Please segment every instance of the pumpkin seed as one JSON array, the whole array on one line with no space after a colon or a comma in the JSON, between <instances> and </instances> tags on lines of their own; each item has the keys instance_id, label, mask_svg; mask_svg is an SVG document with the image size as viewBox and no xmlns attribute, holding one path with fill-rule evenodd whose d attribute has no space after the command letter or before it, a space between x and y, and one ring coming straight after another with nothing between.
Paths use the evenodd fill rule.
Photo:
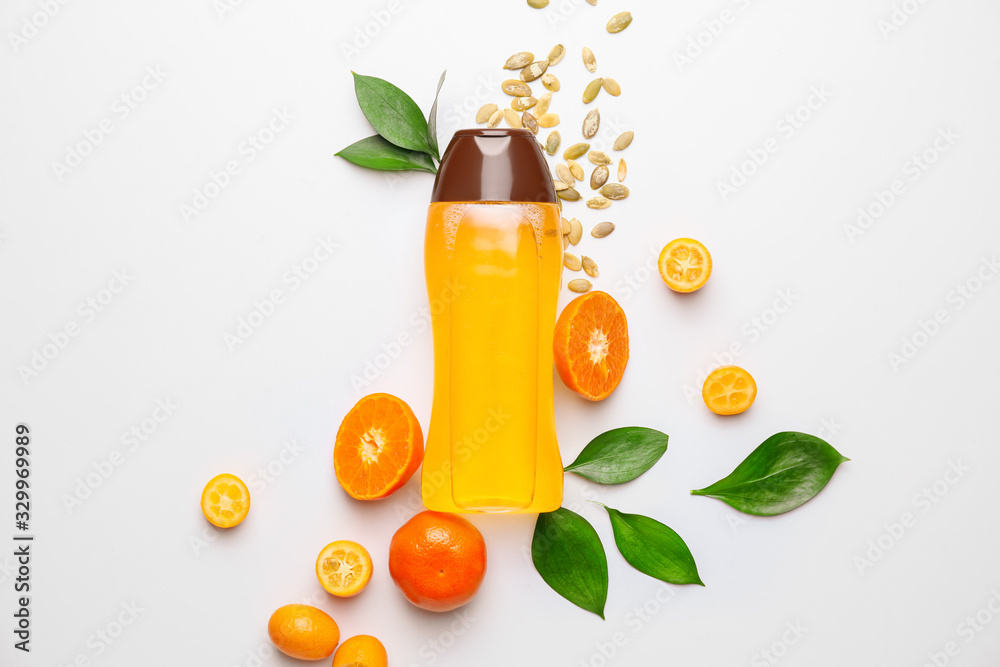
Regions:
<instances>
[{"instance_id":1,"label":"pumpkin seed","mask_svg":"<svg viewBox=\"0 0 1000 667\"><path fill-rule=\"evenodd\" d=\"M591 189L596 190L598 189L606 183L609 177L609 171L607 166L603 165L598 165L591 174L590 185Z\"/></svg>"},{"instance_id":2,"label":"pumpkin seed","mask_svg":"<svg viewBox=\"0 0 1000 667\"><path fill-rule=\"evenodd\" d=\"M554 92L560 90L560 83L557 77L551 73L547 73L541 76L541 80L544 87L548 90Z\"/></svg>"},{"instance_id":3,"label":"pumpkin seed","mask_svg":"<svg viewBox=\"0 0 1000 667\"><path fill-rule=\"evenodd\" d=\"M568 188L557 192L558 198L567 201L578 201L581 197L578 191L571 187Z\"/></svg>"},{"instance_id":4,"label":"pumpkin seed","mask_svg":"<svg viewBox=\"0 0 1000 667\"><path fill-rule=\"evenodd\" d=\"M504 93L512 96L519 97L530 96L532 92L530 87L524 82L518 80L510 79L504 81L501 86Z\"/></svg>"},{"instance_id":5,"label":"pumpkin seed","mask_svg":"<svg viewBox=\"0 0 1000 667\"><path fill-rule=\"evenodd\" d=\"M564 235L563 238L563 248L564 250L569 247L569 242L568 237ZM559 203L560 203L561 206L561 200Z\"/></svg>"},{"instance_id":6,"label":"pumpkin seed","mask_svg":"<svg viewBox=\"0 0 1000 667\"><path fill-rule=\"evenodd\" d=\"M581 157L589 151L590 144L586 143L577 143L567 148L563 154L563 158L569 160Z\"/></svg>"},{"instance_id":7,"label":"pumpkin seed","mask_svg":"<svg viewBox=\"0 0 1000 667\"><path fill-rule=\"evenodd\" d=\"M582 267L582 260L572 253L564 252L563 259L563 263L566 268L572 271L580 271Z\"/></svg>"},{"instance_id":8,"label":"pumpkin seed","mask_svg":"<svg viewBox=\"0 0 1000 667\"><path fill-rule=\"evenodd\" d=\"M615 141L613 145L613 150L618 151L626 149L631 143L634 137L634 131L626 131L619 136Z\"/></svg>"},{"instance_id":9,"label":"pumpkin seed","mask_svg":"<svg viewBox=\"0 0 1000 667\"><path fill-rule=\"evenodd\" d=\"M554 178L553 182L555 191L558 192L569 188L571 186L560 180L555 180Z\"/></svg>"},{"instance_id":10,"label":"pumpkin seed","mask_svg":"<svg viewBox=\"0 0 1000 667\"><path fill-rule=\"evenodd\" d=\"M558 149L561 142L561 136L558 130L550 132L546 140L545 151L550 155L554 155Z\"/></svg>"},{"instance_id":11,"label":"pumpkin seed","mask_svg":"<svg viewBox=\"0 0 1000 667\"><path fill-rule=\"evenodd\" d=\"M565 48L563 44L556 44L550 51L546 59L550 67L555 65L561 61L565 54Z\"/></svg>"},{"instance_id":12,"label":"pumpkin seed","mask_svg":"<svg viewBox=\"0 0 1000 667\"><path fill-rule=\"evenodd\" d=\"M589 208L596 209L605 209L611 206L611 202L609 199L602 196L598 196L587 200L586 204Z\"/></svg>"},{"instance_id":13,"label":"pumpkin seed","mask_svg":"<svg viewBox=\"0 0 1000 667\"><path fill-rule=\"evenodd\" d=\"M549 91L541 95L531 113L537 118L538 118L547 113L552 99L552 95Z\"/></svg>"},{"instance_id":14,"label":"pumpkin seed","mask_svg":"<svg viewBox=\"0 0 1000 667\"><path fill-rule=\"evenodd\" d=\"M482 106L478 111L476 117L476 123L486 123L498 109L497 104L489 103Z\"/></svg>"},{"instance_id":15,"label":"pumpkin seed","mask_svg":"<svg viewBox=\"0 0 1000 667\"><path fill-rule=\"evenodd\" d=\"M584 271L591 277L597 278L599 274L598 266L595 261L588 256L581 256L581 264Z\"/></svg>"},{"instance_id":16,"label":"pumpkin seed","mask_svg":"<svg viewBox=\"0 0 1000 667\"><path fill-rule=\"evenodd\" d=\"M586 68L592 73L596 71L597 64L595 55L589 47L584 47L582 53L582 58Z\"/></svg>"},{"instance_id":17,"label":"pumpkin seed","mask_svg":"<svg viewBox=\"0 0 1000 667\"><path fill-rule=\"evenodd\" d=\"M529 64L534 60L534 55L530 52L517 52L508 59L502 69L514 70L518 70L523 68Z\"/></svg>"},{"instance_id":18,"label":"pumpkin seed","mask_svg":"<svg viewBox=\"0 0 1000 667\"><path fill-rule=\"evenodd\" d=\"M621 12L613 16L608 22L606 27L608 32L614 34L619 33L627 28L632 21L632 17L631 13L626 11L627 12Z\"/></svg>"},{"instance_id":19,"label":"pumpkin seed","mask_svg":"<svg viewBox=\"0 0 1000 667\"><path fill-rule=\"evenodd\" d=\"M578 219L574 217L570 220L571 230L568 235L569 241L574 246L578 244L582 238L583 228L582 230L582 225Z\"/></svg>"},{"instance_id":20,"label":"pumpkin seed","mask_svg":"<svg viewBox=\"0 0 1000 667\"><path fill-rule=\"evenodd\" d=\"M567 166L562 164L557 164L555 168L557 178L571 186L575 186L576 179Z\"/></svg>"},{"instance_id":21,"label":"pumpkin seed","mask_svg":"<svg viewBox=\"0 0 1000 667\"><path fill-rule=\"evenodd\" d=\"M559 115L552 113L546 113L537 118L538 127L549 128L559 124L560 120Z\"/></svg>"},{"instance_id":22,"label":"pumpkin seed","mask_svg":"<svg viewBox=\"0 0 1000 667\"><path fill-rule=\"evenodd\" d=\"M547 61L536 61L521 70L520 75L521 80L527 82L531 82L541 77L545 72L548 66Z\"/></svg>"},{"instance_id":23,"label":"pumpkin seed","mask_svg":"<svg viewBox=\"0 0 1000 667\"><path fill-rule=\"evenodd\" d=\"M537 99L531 95L526 97L516 97L511 100L511 108L519 112L524 111L535 106L537 103Z\"/></svg>"},{"instance_id":24,"label":"pumpkin seed","mask_svg":"<svg viewBox=\"0 0 1000 667\"><path fill-rule=\"evenodd\" d=\"M589 280L583 279L573 279L567 285L569 290L576 293L586 293L592 288L592 284Z\"/></svg>"},{"instance_id":25,"label":"pumpkin seed","mask_svg":"<svg viewBox=\"0 0 1000 667\"><path fill-rule=\"evenodd\" d=\"M497 109L492 115L487 123L488 128L493 128L497 127L504 117L504 110Z\"/></svg>"},{"instance_id":26,"label":"pumpkin seed","mask_svg":"<svg viewBox=\"0 0 1000 667\"><path fill-rule=\"evenodd\" d=\"M602 79L602 84L604 89L608 94L616 97L621 94L621 88L617 81L611 78L606 77Z\"/></svg>"},{"instance_id":27,"label":"pumpkin seed","mask_svg":"<svg viewBox=\"0 0 1000 667\"><path fill-rule=\"evenodd\" d=\"M627 166L626 162L622 157L619 161L617 176L619 182L623 182L627 174Z\"/></svg>"},{"instance_id":28,"label":"pumpkin seed","mask_svg":"<svg viewBox=\"0 0 1000 667\"><path fill-rule=\"evenodd\" d=\"M593 108L586 116L582 125L582 133L585 138L590 139L596 135L599 129L600 123L600 117L599 108Z\"/></svg>"},{"instance_id":29,"label":"pumpkin seed","mask_svg":"<svg viewBox=\"0 0 1000 667\"><path fill-rule=\"evenodd\" d=\"M603 186L600 190L601 194L611 200L621 200L627 198L630 193L629 188L619 183L610 183Z\"/></svg>"},{"instance_id":30,"label":"pumpkin seed","mask_svg":"<svg viewBox=\"0 0 1000 667\"><path fill-rule=\"evenodd\" d=\"M583 168L574 160L570 159L571 160L567 160L567 164L571 173L577 180L582 181L585 176Z\"/></svg>"},{"instance_id":31,"label":"pumpkin seed","mask_svg":"<svg viewBox=\"0 0 1000 667\"><path fill-rule=\"evenodd\" d=\"M614 223L606 221L598 223L592 230L591 235L595 238L603 238L609 235L614 231L615 227Z\"/></svg>"},{"instance_id":32,"label":"pumpkin seed","mask_svg":"<svg viewBox=\"0 0 1000 667\"><path fill-rule=\"evenodd\" d=\"M521 116L521 122L522 126L530 130L533 134L537 135L539 130L538 124L534 116L528 111L524 111Z\"/></svg>"},{"instance_id":33,"label":"pumpkin seed","mask_svg":"<svg viewBox=\"0 0 1000 667\"><path fill-rule=\"evenodd\" d=\"M564 235L569 234L571 230L571 222L564 217L561 217L561 230Z\"/></svg>"},{"instance_id":34,"label":"pumpkin seed","mask_svg":"<svg viewBox=\"0 0 1000 667\"><path fill-rule=\"evenodd\" d=\"M549 0L527 0L528 5L533 8L540 9L545 7L549 5Z\"/></svg>"},{"instance_id":35,"label":"pumpkin seed","mask_svg":"<svg viewBox=\"0 0 1000 667\"><path fill-rule=\"evenodd\" d=\"M597 78L589 83L586 87L582 98L584 103L588 104L594 101L601 89L603 80L601 78Z\"/></svg>"},{"instance_id":36,"label":"pumpkin seed","mask_svg":"<svg viewBox=\"0 0 1000 667\"><path fill-rule=\"evenodd\" d=\"M587 0L587 2L593 6L596 6L597 4L597 0Z\"/></svg>"},{"instance_id":37,"label":"pumpkin seed","mask_svg":"<svg viewBox=\"0 0 1000 667\"><path fill-rule=\"evenodd\" d=\"M510 127L519 129L523 127L520 115L512 109L504 109L504 119Z\"/></svg>"},{"instance_id":38,"label":"pumpkin seed","mask_svg":"<svg viewBox=\"0 0 1000 667\"><path fill-rule=\"evenodd\" d=\"M609 156L603 151L596 150L588 152L588 158L594 165L611 165L613 162Z\"/></svg>"}]
</instances>

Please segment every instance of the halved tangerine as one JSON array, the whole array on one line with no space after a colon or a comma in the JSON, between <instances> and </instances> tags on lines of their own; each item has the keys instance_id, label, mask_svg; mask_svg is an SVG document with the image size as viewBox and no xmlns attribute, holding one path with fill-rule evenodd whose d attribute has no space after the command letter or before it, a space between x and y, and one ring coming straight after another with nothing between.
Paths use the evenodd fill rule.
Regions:
<instances>
[{"instance_id":1,"label":"halved tangerine","mask_svg":"<svg viewBox=\"0 0 1000 667\"><path fill-rule=\"evenodd\" d=\"M351 597L360 593L368 584L372 576L373 568L371 557L365 548L356 542L345 540L332 542L324 547L318 556L316 563L316 575L324 589L333 595L340 597Z\"/></svg>"},{"instance_id":2,"label":"halved tangerine","mask_svg":"<svg viewBox=\"0 0 1000 667\"><path fill-rule=\"evenodd\" d=\"M703 385L703 399L707 407L713 412L720 415L732 415L742 413L752 405L756 397L757 387L754 378L743 368L736 366L724 366L716 369L709 374Z\"/></svg>"},{"instance_id":3,"label":"halved tangerine","mask_svg":"<svg viewBox=\"0 0 1000 667\"><path fill-rule=\"evenodd\" d=\"M201 498L201 509L207 520L214 525L221 528L227 528L236 526L246 518L250 507L250 495L246 484L237 476L227 473L223 473L212 478L204 488Z\"/></svg>"},{"instance_id":4,"label":"halved tangerine","mask_svg":"<svg viewBox=\"0 0 1000 667\"><path fill-rule=\"evenodd\" d=\"M670 242L663 248L659 257L659 271L662 278L669 288L677 292L686 293L695 291L705 285L709 278L712 270L712 259L706 247L698 241L690 238L679 238Z\"/></svg>"},{"instance_id":5,"label":"halved tangerine","mask_svg":"<svg viewBox=\"0 0 1000 667\"><path fill-rule=\"evenodd\" d=\"M619 304L606 292L594 291L576 298L567 305L557 321L554 340L554 357L557 371L566 386L588 400L597 401L607 398L620 383L629 357L629 342L626 316Z\"/></svg>"},{"instance_id":6,"label":"halved tangerine","mask_svg":"<svg viewBox=\"0 0 1000 667\"><path fill-rule=\"evenodd\" d=\"M409 406L402 400L389 394L378 393L363 397L350 411L341 424L336 437L333 459L337 480L349 495L360 500L371 500L384 498L399 489L409 480L423 460L423 438L420 425Z\"/></svg>"}]
</instances>

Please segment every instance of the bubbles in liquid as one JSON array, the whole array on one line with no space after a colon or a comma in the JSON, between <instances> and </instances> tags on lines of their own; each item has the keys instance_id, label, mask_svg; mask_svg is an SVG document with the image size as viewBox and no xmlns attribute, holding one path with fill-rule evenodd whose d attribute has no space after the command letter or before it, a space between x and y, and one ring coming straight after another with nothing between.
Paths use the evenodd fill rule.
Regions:
<instances>
[{"instance_id":1,"label":"bubbles in liquid","mask_svg":"<svg viewBox=\"0 0 1000 667\"><path fill-rule=\"evenodd\" d=\"M445 206L441 214L441 230L447 254L450 256L454 251L455 243L459 225L470 209L478 207L497 206L505 206L514 207L521 215L524 221L532 227L537 247L541 249L545 229L546 211L542 204L501 202L485 202L483 203L453 203Z\"/></svg>"}]
</instances>

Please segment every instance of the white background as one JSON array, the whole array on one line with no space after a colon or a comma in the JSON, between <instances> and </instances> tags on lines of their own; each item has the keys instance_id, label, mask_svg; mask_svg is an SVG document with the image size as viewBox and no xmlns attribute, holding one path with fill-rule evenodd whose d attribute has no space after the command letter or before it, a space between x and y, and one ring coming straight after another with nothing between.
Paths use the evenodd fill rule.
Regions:
<instances>
[{"instance_id":1,"label":"white background","mask_svg":"<svg viewBox=\"0 0 1000 667\"><path fill-rule=\"evenodd\" d=\"M310 601L333 614L345 636L370 632L385 641L393 665L766 665L770 649L784 666L923 665L955 641L951 665L993 665L1000 654L1000 623L964 627L1000 588L995 471L1000 283L984 260L997 257L999 6L989 0L907 3L913 15L888 36L878 26L894 14L890 0L661 3L571 0L538 12L520 0L468 1L244 2L228 11L218 2L69 2L22 44L12 42L44 2L11 0L0 9L0 137L0 389L4 541L13 533L13 426L27 422L33 433L32 654L12 650L13 558L1 548L3 665L217 665L294 664L268 649L265 628L270 612L288 602ZM566 602L544 584L526 557L534 516L473 517L489 544L489 573L478 597L460 613L436 615L412 608L395 589L385 568L390 535L419 508L417 480L381 503L353 503L335 483L330 452L339 421L363 392L388 391L407 400L426 429L433 367L422 268L423 223L433 177L414 173L395 183L333 157L333 152L371 132L354 100L350 69L392 80L428 109L439 73L449 70L441 101L441 145L486 102L508 103L498 89L506 57L525 48L542 58L557 41L568 46L554 103L565 145L578 139L587 73L578 54L588 45L625 92L598 98L608 136L633 128L628 199L603 212L568 207L586 226L613 219L616 233L578 246L602 267L596 286L618 298L630 319L631 361L620 389L602 404L587 404L556 382L556 410L563 457L568 461L598 432L632 423L670 433L669 453L648 474L627 486L600 488L569 475L564 503L590 519L606 542L611 578L605 621ZM767 436L786 429L818 433L850 458L816 500L785 516L759 520L688 492L724 476ZM707 588L666 586L631 569L615 550L599 500L622 510L652 515L677 530L691 546ZM686 394L735 342L760 388L757 403L742 417L719 419ZM313 574L314 557L326 542L344 538L365 543L375 559L376 575L362 596L344 602L323 594ZM708 287L691 296L676 296L646 270L658 249L679 235L706 243L716 264ZM224 534L209 529L197 506L204 482L223 470L254 480L253 509L245 525ZM231 350L223 338L276 288L286 299L246 342ZM186 222L179 211L232 159L242 170L201 213ZM771 137L779 148L733 195L723 199L717 185ZM77 168L58 179L54 167L107 117L115 126ZM320 237L340 247L297 289L282 276L311 255ZM879 219L857 234L845 229L898 178L905 188ZM239 147L269 123L275 108L295 116L252 161ZM17 370L73 322L80 332L27 380ZM157 66L167 74L124 119L112 106ZM814 87L826 87L829 97L790 137L777 124L807 102ZM159 399L177 409L134 449L121 435L151 417ZM683 67L674 58L725 10L732 21ZM409 342L366 387L351 384L402 333ZM91 320L86 307L121 269L133 279ZM143 611L110 645L99 640L125 603ZM117 450L120 464L93 489L79 486ZM627 8L636 21L620 36L605 33L606 19ZM935 162L914 181L911 160L928 149ZM940 309L948 319L928 337L919 327ZM949 128L959 138L935 156L934 138ZM781 315L770 309L783 292L793 303ZM905 338L921 346L901 364ZM969 300L953 290L966 284L980 290ZM912 526L890 531L909 512Z\"/></svg>"}]
</instances>

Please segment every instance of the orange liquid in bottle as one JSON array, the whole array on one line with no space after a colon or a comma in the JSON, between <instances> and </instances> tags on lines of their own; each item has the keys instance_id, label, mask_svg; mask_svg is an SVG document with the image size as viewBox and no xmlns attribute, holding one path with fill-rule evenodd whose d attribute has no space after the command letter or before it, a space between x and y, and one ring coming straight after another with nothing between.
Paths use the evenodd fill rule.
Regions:
<instances>
[{"instance_id":1,"label":"orange liquid in bottle","mask_svg":"<svg viewBox=\"0 0 1000 667\"><path fill-rule=\"evenodd\" d=\"M557 509L562 501L563 472L555 432L553 408L553 336L562 263L562 245L559 208L550 203L488 202L439 202L430 204L425 241L425 269L432 316L435 362L434 401L422 472L422 498L428 509L455 512L542 512Z\"/></svg>"}]
</instances>

